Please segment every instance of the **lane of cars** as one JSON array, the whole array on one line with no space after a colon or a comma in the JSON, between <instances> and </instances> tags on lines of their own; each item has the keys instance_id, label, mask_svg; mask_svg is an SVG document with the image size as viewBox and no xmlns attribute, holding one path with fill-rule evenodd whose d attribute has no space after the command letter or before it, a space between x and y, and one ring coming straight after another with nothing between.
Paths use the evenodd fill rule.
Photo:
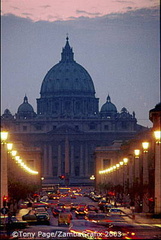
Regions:
<instances>
[{"instance_id":1,"label":"lane of cars","mask_svg":"<svg viewBox=\"0 0 161 240\"><path fill-rule=\"evenodd\" d=\"M83 193L79 191L68 189L62 193L54 194L51 191L50 194L44 192L42 196L36 199L32 204L27 202L22 203L21 208L29 211L22 215L22 220L18 223L22 222L22 225L16 225L14 229L28 228L32 223L32 226L37 225L41 226L42 225L49 225L55 227L66 227L67 231L72 234L70 237L74 236L74 239L130 239L136 239L136 233L137 225L127 223L124 219L124 213L120 209L115 207L111 202L101 195L97 195L93 192L87 193Z\"/></svg>"}]
</instances>

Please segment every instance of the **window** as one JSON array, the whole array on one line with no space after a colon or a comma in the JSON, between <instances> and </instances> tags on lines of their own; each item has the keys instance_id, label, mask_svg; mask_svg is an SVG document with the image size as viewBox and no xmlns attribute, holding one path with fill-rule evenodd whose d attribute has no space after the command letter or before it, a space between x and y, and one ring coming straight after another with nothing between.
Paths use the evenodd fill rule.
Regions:
<instances>
[{"instance_id":1,"label":"window","mask_svg":"<svg viewBox=\"0 0 161 240\"><path fill-rule=\"evenodd\" d=\"M42 126L38 125L37 127L36 125L36 130L42 130Z\"/></svg>"},{"instance_id":2,"label":"window","mask_svg":"<svg viewBox=\"0 0 161 240\"><path fill-rule=\"evenodd\" d=\"M103 169L105 169L109 167L110 167L111 160L109 159L103 159Z\"/></svg>"},{"instance_id":3,"label":"window","mask_svg":"<svg viewBox=\"0 0 161 240\"><path fill-rule=\"evenodd\" d=\"M75 176L79 176L79 167L77 167L79 166L75 167Z\"/></svg>"},{"instance_id":4,"label":"window","mask_svg":"<svg viewBox=\"0 0 161 240\"><path fill-rule=\"evenodd\" d=\"M27 131L27 126L23 126L23 131Z\"/></svg>"},{"instance_id":5,"label":"window","mask_svg":"<svg viewBox=\"0 0 161 240\"><path fill-rule=\"evenodd\" d=\"M122 122L122 127L123 129L127 129L127 122Z\"/></svg>"},{"instance_id":6,"label":"window","mask_svg":"<svg viewBox=\"0 0 161 240\"><path fill-rule=\"evenodd\" d=\"M104 128L104 130L109 130L109 126L107 125L105 125Z\"/></svg>"},{"instance_id":7,"label":"window","mask_svg":"<svg viewBox=\"0 0 161 240\"><path fill-rule=\"evenodd\" d=\"M96 127L95 123L90 123L89 128L91 129L89 130L93 130L97 128Z\"/></svg>"},{"instance_id":8,"label":"window","mask_svg":"<svg viewBox=\"0 0 161 240\"><path fill-rule=\"evenodd\" d=\"M33 169L34 167L34 160L27 160L26 163L27 161L27 166Z\"/></svg>"}]
</instances>

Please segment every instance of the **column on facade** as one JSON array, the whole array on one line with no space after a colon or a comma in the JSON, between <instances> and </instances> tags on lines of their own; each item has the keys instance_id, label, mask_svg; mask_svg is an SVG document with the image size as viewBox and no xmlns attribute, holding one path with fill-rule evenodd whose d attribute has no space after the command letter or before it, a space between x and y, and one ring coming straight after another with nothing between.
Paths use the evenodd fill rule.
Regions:
<instances>
[{"instance_id":1,"label":"column on facade","mask_svg":"<svg viewBox=\"0 0 161 240\"><path fill-rule=\"evenodd\" d=\"M66 135L65 142L65 172L66 176L69 176L69 140L67 136Z\"/></svg>"},{"instance_id":2,"label":"column on facade","mask_svg":"<svg viewBox=\"0 0 161 240\"><path fill-rule=\"evenodd\" d=\"M53 176L53 168L52 155L52 145L49 145L48 150L48 156L49 160L48 169L48 174L49 176Z\"/></svg>"},{"instance_id":3,"label":"column on facade","mask_svg":"<svg viewBox=\"0 0 161 240\"><path fill-rule=\"evenodd\" d=\"M85 149L85 170L84 173L85 171L85 176L88 176L88 146L86 142Z\"/></svg>"},{"instance_id":4,"label":"column on facade","mask_svg":"<svg viewBox=\"0 0 161 240\"><path fill-rule=\"evenodd\" d=\"M139 184L140 178L140 159L138 156L136 159L136 156L134 160L135 162L135 182L136 180Z\"/></svg>"},{"instance_id":5,"label":"column on facade","mask_svg":"<svg viewBox=\"0 0 161 240\"><path fill-rule=\"evenodd\" d=\"M143 184L148 184L149 183L149 179L148 164L148 153L144 152L146 153L143 153Z\"/></svg>"},{"instance_id":6,"label":"column on facade","mask_svg":"<svg viewBox=\"0 0 161 240\"><path fill-rule=\"evenodd\" d=\"M133 185L134 175L134 162L132 158L129 158L129 164L128 162L129 172L129 187L130 189Z\"/></svg>"},{"instance_id":7,"label":"column on facade","mask_svg":"<svg viewBox=\"0 0 161 240\"><path fill-rule=\"evenodd\" d=\"M58 170L57 173L59 177L61 174L61 146L59 143L58 148Z\"/></svg>"},{"instance_id":8,"label":"column on facade","mask_svg":"<svg viewBox=\"0 0 161 240\"><path fill-rule=\"evenodd\" d=\"M74 177L75 175L75 171L74 158L74 147L75 146L71 145L71 159L70 168L71 176Z\"/></svg>"},{"instance_id":9,"label":"column on facade","mask_svg":"<svg viewBox=\"0 0 161 240\"><path fill-rule=\"evenodd\" d=\"M47 146L45 143L44 148L44 157L43 162L44 168L43 166L44 172L44 176L47 176L48 174L48 164L47 151Z\"/></svg>"},{"instance_id":10,"label":"column on facade","mask_svg":"<svg viewBox=\"0 0 161 240\"><path fill-rule=\"evenodd\" d=\"M83 161L84 163L83 159L84 161L83 156L83 146L81 143L80 148L80 176L83 176L84 174L83 169L83 164L84 166Z\"/></svg>"}]
</instances>

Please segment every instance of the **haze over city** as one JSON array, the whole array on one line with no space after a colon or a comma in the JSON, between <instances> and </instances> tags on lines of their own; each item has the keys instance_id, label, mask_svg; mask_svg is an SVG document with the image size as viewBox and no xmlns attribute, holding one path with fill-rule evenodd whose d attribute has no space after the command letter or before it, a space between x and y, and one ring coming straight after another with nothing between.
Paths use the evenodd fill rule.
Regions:
<instances>
[{"instance_id":1,"label":"haze over city","mask_svg":"<svg viewBox=\"0 0 161 240\"><path fill-rule=\"evenodd\" d=\"M26 93L30 104L36 109L36 99L39 98L40 89L43 79L50 68L60 61L62 48L65 44L67 34L68 32L70 46L73 47L74 59L86 69L92 78L95 87L96 95L100 100L100 108L105 103L108 94L120 113L123 106L131 113L135 110L139 125L151 126L149 119L149 110L154 107L160 100L159 56L160 49L159 30L159 1L147 0L121 1L103 0L95 1L91 0L87 2L83 0L54 1L50 0L30 1L14 0L2 1L1 17L2 23L2 63L1 68L2 72L1 76L2 88L2 113L7 107L13 115L17 112L17 108L23 101Z\"/></svg>"}]
</instances>

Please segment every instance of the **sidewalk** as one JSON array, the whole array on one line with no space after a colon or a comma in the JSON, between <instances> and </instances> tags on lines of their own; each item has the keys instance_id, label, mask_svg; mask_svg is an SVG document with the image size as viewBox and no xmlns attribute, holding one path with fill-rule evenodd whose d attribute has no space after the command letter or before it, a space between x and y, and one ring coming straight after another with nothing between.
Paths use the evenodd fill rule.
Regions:
<instances>
[{"instance_id":1,"label":"sidewalk","mask_svg":"<svg viewBox=\"0 0 161 240\"><path fill-rule=\"evenodd\" d=\"M129 219L130 222L142 224L149 224L156 225L160 227L161 227L161 218L157 218L159 219L152 217L152 215L147 213L136 213L136 211L133 215L131 209L122 207L118 207L123 211L121 212L124 212Z\"/></svg>"}]
</instances>

